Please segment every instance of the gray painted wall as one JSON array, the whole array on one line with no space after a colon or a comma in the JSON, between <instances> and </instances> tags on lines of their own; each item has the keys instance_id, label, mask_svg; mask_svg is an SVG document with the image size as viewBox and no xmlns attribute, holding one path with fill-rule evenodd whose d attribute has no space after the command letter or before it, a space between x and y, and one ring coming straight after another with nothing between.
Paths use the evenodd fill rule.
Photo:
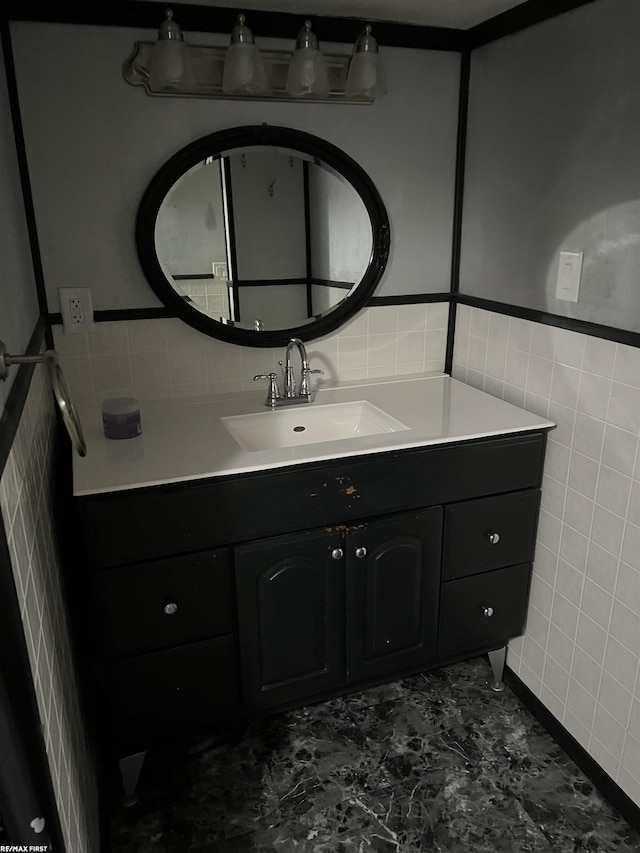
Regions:
<instances>
[{"instance_id":1,"label":"gray painted wall","mask_svg":"<svg viewBox=\"0 0 640 853\"><path fill-rule=\"evenodd\" d=\"M390 94L371 106L226 101L148 97L142 88L129 86L120 72L136 40L155 39L155 31L20 22L11 25L24 127L50 310L58 310L57 289L62 286L90 286L95 309L141 308L159 305L139 269L134 242L134 219L139 200L149 180L168 157L193 140L222 128L265 122L293 127L320 136L343 149L369 172L389 209L393 241L390 261L378 294L404 294L447 291L449 287L459 55L403 49L383 49ZM227 44L229 35L186 34L191 43ZM322 45L327 52L348 50L348 46ZM257 40L264 47L282 44Z\"/></svg>"},{"instance_id":2,"label":"gray painted wall","mask_svg":"<svg viewBox=\"0 0 640 853\"><path fill-rule=\"evenodd\" d=\"M472 63L461 279L463 293L640 332L640 74L640 2L636 0L599 0L473 52ZM575 304L555 299L559 251L585 252L579 302Z\"/></svg>"},{"instance_id":3,"label":"gray painted wall","mask_svg":"<svg viewBox=\"0 0 640 853\"><path fill-rule=\"evenodd\" d=\"M9 353L20 353L25 351L39 315L36 293L23 205L5 76L3 69L0 73L0 256L2 260L0 267L0 338L6 345ZM16 371L15 367L4 382L0 382L0 412L1 416ZM4 69L2 50L0 45L0 68Z\"/></svg>"}]
</instances>

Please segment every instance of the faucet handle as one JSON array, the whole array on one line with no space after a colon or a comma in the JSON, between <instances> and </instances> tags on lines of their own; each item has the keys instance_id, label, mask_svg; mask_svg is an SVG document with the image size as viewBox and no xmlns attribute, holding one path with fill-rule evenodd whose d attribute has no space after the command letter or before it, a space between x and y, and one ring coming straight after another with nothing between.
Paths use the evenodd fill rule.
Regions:
<instances>
[{"instance_id":1,"label":"faucet handle","mask_svg":"<svg viewBox=\"0 0 640 853\"><path fill-rule=\"evenodd\" d=\"M300 387L299 395L304 396L310 395L311 392L309 380L309 376L312 374L324 374L324 371L321 369L311 369L307 367L302 369Z\"/></svg>"},{"instance_id":2,"label":"faucet handle","mask_svg":"<svg viewBox=\"0 0 640 853\"><path fill-rule=\"evenodd\" d=\"M275 372L272 372L268 374L258 374L253 377L254 381L265 379L269 379L269 386L265 403L268 406L275 407L278 399L280 398L280 394L277 383L277 376Z\"/></svg>"}]
</instances>

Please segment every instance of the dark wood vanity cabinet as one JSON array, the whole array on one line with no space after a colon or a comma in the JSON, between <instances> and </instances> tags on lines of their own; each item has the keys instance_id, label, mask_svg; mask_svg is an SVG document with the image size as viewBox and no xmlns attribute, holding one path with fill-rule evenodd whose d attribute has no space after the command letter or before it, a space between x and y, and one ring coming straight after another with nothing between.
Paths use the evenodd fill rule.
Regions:
<instances>
[{"instance_id":1,"label":"dark wood vanity cabinet","mask_svg":"<svg viewBox=\"0 0 640 853\"><path fill-rule=\"evenodd\" d=\"M501 647L524 629L538 510L546 432L540 431L323 462L220 478L78 497L94 602L106 714L116 753L124 756L184 730L244 721L269 710L299 704Z\"/></svg>"},{"instance_id":2,"label":"dark wood vanity cabinet","mask_svg":"<svg viewBox=\"0 0 640 853\"><path fill-rule=\"evenodd\" d=\"M435 657L436 650L442 508L434 508L423 511L347 525L330 526L313 532L260 541L235 549L235 563L241 652L245 701L251 710L280 705L367 680L387 676L427 663Z\"/></svg>"}]
</instances>

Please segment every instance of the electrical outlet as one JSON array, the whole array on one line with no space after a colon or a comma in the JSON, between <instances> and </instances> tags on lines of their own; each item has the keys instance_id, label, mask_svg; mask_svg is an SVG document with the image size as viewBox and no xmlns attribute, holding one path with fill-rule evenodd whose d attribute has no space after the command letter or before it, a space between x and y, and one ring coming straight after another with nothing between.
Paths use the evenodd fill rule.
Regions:
<instances>
[{"instance_id":1,"label":"electrical outlet","mask_svg":"<svg viewBox=\"0 0 640 853\"><path fill-rule=\"evenodd\" d=\"M93 312L90 288L59 288L58 290L64 329L65 333L85 333L93 330Z\"/></svg>"}]
</instances>

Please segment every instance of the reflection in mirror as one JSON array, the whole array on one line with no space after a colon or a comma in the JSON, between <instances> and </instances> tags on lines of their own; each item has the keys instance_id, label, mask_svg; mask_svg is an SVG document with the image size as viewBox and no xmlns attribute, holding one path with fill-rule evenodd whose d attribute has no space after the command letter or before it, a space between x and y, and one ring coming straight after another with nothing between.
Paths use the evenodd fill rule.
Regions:
<instances>
[{"instance_id":1,"label":"reflection in mirror","mask_svg":"<svg viewBox=\"0 0 640 853\"><path fill-rule=\"evenodd\" d=\"M364 170L338 147L309 134L287 128L264 125L225 129L196 140L172 156L153 177L142 198L136 221L136 242L141 266L152 289L170 311L198 330L225 341L247 346L274 347L285 345L292 336L312 340L336 330L368 302L384 272L389 255L390 237L389 219L380 195Z\"/></svg>"},{"instance_id":2,"label":"reflection in mirror","mask_svg":"<svg viewBox=\"0 0 640 853\"><path fill-rule=\"evenodd\" d=\"M318 159L287 148L252 146L205 158L177 180L163 200L156 220L155 237L159 262L177 292L194 307L213 319L228 321L244 329L271 330L301 326L331 310L342 301L363 278L372 254L372 236L369 215L360 195L346 179Z\"/></svg>"}]
</instances>

